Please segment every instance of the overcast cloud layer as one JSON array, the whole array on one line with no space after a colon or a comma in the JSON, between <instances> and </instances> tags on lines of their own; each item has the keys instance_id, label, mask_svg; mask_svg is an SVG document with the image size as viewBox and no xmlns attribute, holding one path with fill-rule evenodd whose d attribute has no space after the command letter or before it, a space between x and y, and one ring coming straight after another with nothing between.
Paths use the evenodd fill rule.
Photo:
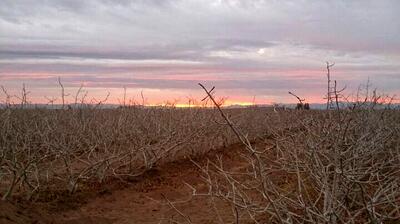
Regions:
<instances>
[{"instance_id":1,"label":"overcast cloud layer","mask_svg":"<svg viewBox=\"0 0 400 224\"><path fill-rule=\"evenodd\" d=\"M201 92L196 85L199 81L216 86L220 95L225 95L237 102L251 101L255 95L260 103L275 101L292 102L286 91L293 91L307 98L312 102L321 102L325 88L325 61L335 62L334 76L342 86L347 85L349 89L354 89L369 78L374 86L387 93L400 95L400 1L394 0L313 1L309 0L283 1L239 0L135 0L86 0L2 0L0 6L0 84L17 93L24 82L31 91L32 101L39 101L48 96L57 94L57 77L61 77L65 85L72 93L82 82L94 97L98 97L110 90L116 99L125 85L133 96L143 89L153 103L171 98L200 97Z\"/></svg>"}]
</instances>

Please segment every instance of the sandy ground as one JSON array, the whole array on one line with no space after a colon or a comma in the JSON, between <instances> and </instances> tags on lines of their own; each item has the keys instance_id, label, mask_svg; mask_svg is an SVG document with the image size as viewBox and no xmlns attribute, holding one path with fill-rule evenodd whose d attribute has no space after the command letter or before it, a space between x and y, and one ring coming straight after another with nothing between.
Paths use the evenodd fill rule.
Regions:
<instances>
[{"instance_id":1,"label":"sandy ground","mask_svg":"<svg viewBox=\"0 0 400 224\"><path fill-rule=\"evenodd\" d=\"M219 219L210 198L202 196L191 197L192 190L187 184L193 186L201 192L206 192L207 188L196 165L190 159L166 164L148 172L141 177L124 184L112 182L106 183L98 189L91 192L81 192L74 196L63 201L59 199L55 203L13 204L6 202L0 202L0 224L19 223L42 223L87 224L93 223L98 224L115 223L119 224L148 223L220 223ZM240 159L238 152L242 146L234 145L211 153L195 161L200 164L205 162L208 158L212 160L217 156L222 156L225 168L241 169L248 165ZM219 218L226 222L234 221L234 217L230 206L221 200L217 202ZM170 201L176 209L172 208Z\"/></svg>"}]
</instances>

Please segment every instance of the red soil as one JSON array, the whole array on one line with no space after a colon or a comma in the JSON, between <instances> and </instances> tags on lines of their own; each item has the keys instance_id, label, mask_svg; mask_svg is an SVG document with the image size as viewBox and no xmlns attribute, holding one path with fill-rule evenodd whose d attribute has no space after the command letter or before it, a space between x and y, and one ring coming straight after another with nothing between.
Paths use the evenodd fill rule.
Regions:
<instances>
[{"instance_id":1,"label":"red soil","mask_svg":"<svg viewBox=\"0 0 400 224\"><path fill-rule=\"evenodd\" d=\"M99 186L87 187L73 196L66 195L61 198L57 198L52 202L46 201L29 204L21 203L14 205L7 202L0 202L0 224L21 223L60 223L87 224L94 223L98 224L117 223L185 223L185 218L176 211L178 210L190 219L191 223L219 223L217 215L208 197L201 196L191 197L192 190L187 184L193 186L201 192L206 192L207 188L201 178L200 171L190 159L166 164L148 172L141 177L129 180L129 184L118 181L110 181ZM222 156L225 168L243 169L247 164L240 159L238 152L242 147L237 145L214 152L195 161L203 164L207 158L214 160L216 155ZM230 206L222 201L218 201L219 214L224 222L233 221L234 217ZM167 201L180 203L173 203L177 210L173 209Z\"/></svg>"}]
</instances>

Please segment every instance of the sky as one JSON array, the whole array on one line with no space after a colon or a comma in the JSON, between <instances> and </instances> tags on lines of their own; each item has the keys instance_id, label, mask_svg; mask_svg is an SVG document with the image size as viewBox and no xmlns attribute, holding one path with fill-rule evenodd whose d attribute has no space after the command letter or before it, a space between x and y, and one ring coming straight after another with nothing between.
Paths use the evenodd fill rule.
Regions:
<instances>
[{"instance_id":1,"label":"sky","mask_svg":"<svg viewBox=\"0 0 400 224\"><path fill-rule=\"evenodd\" d=\"M11 94L20 95L23 83L29 92L28 99L33 103L45 103L52 99L60 103L60 88L57 80L59 76L68 95L67 101L72 102L80 85L87 93L87 101L103 99L110 92L109 103L120 103L126 87L126 97L139 102L143 93L147 104L159 104L172 101L184 104L191 98L199 100L205 95L197 84L201 82L209 87L216 86L216 96L227 98L227 104L268 103L291 103L297 100L287 92L293 92L312 103L325 102L323 98L326 93L326 61L333 63L332 78L350 94L368 81L382 93L400 95L400 0L339 0L335 1L309 0L156 0L2 0L0 6L0 84ZM1 91L0 101L4 101L5 96Z\"/></svg>"}]
</instances>

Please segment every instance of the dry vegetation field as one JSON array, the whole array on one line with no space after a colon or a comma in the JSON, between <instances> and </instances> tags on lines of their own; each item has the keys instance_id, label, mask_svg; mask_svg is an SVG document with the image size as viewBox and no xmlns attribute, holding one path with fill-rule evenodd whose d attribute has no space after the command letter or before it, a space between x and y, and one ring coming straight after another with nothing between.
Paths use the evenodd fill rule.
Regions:
<instances>
[{"instance_id":1,"label":"dry vegetation field","mask_svg":"<svg viewBox=\"0 0 400 224\"><path fill-rule=\"evenodd\" d=\"M30 109L4 108L0 110L0 223L399 223L400 216L400 111L395 109L375 109L370 99L345 109L337 110L275 110L271 108L255 107L236 109L159 107L155 108L136 106L107 109L95 107L85 107L65 110L61 109Z\"/></svg>"}]
</instances>

